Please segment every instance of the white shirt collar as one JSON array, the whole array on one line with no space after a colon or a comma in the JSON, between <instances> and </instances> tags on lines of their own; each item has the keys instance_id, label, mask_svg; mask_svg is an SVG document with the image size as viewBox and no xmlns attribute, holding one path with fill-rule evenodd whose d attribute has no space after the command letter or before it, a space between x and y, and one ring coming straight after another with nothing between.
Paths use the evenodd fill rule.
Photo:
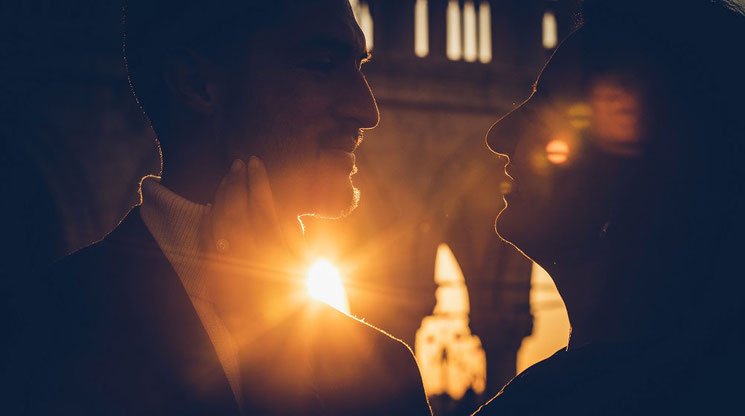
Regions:
<instances>
[{"instance_id":1,"label":"white shirt collar","mask_svg":"<svg viewBox=\"0 0 745 416\"><path fill-rule=\"evenodd\" d=\"M141 190L142 202L140 213L143 221L151 233L180 278L188 294L205 300L211 300L204 280L205 274L201 272L202 266L203 250L200 235L207 207L188 200L178 195L160 184L160 177L154 176L146 176L141 183Z\"/></svg>"}]
</instances>

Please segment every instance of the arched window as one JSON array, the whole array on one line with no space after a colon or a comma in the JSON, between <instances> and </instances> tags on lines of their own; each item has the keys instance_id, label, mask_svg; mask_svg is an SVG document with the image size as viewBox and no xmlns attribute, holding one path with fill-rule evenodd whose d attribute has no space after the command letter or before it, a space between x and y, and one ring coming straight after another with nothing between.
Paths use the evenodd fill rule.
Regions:
<instances>
[{"instance_id":1,"label":"arched window","mask_svg":"<svg viewBox=\"0 0 745 416\"><path fill-rule=\"evenodd\" d=\"M558 42L557 26L557 22L554 14L551 10L547 10L543 15L542 28L543 33L542 38L543 47L546 49L552 49L556 47Z\"/></svg>"},{"instance_id":2,"label":"arched window","mask_svg":"<svg viewBox=\"0 0 745 416\"><path fill-rule=\"evenodd\" d=\"M492 34L491 29L491 15L490 4L486 1L481 1L479 9L479 61L483 63L489 63L492 59L492 45L491 38Z\"/></svg>"},{"instance_id":3,"label":"arched window","mask_svg":"<svg viewBox=\"0 0 745 416\"><path fill-rule=\"evenodd\" d=\"M415 30L415 52L416 56L422 58L428 56L429 52L429 25L428 4L428 0L416 0L415 7L415 20L414 24Z\"/></svg>"},{"instance_id":4,"label":"arched window","mask_svg":"<svg viewBox=\"0 0 745 416\"><path fill-rule=\"evenodd\" d=\"M464 60L468 62L474 62L479 61L483 63L491 62L492 58L491 25L491 11L489 2L485 0L466 0L461 7L458 0L450 0L447 9L447 42L446 51L448 59L455 61Z\"/></svg>"},{"instance_id":5,"label":"arched window","mask_svg":"<svg viewBox=\"0 0 745 416\"><path fill-rule=\"evenodd\" d=\"M477 22L475 6L473 0L465 0L463 7L463 38L464 42L463 51L463 59L468 62L475 62L478 56L477 43Z\"/></svg>"},{"instance_id":6,"label":"arched window","mask_svg":"<svg viewBox=\"0 0 745 416\"><path fill-rule=\"evenodd\" d=\"M447 37L446 54L448 59L456 61L462 59L461 20L461 11L457 0L450 0L448 4L447 13Z\"/></svg>"}]
</instances>

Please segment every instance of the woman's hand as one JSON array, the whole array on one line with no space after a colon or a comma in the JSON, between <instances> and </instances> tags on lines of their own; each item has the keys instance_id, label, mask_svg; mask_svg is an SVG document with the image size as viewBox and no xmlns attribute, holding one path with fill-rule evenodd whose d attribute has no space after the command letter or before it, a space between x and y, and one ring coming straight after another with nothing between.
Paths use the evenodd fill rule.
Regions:
<instances>
[{"instance_id":1,"label":"woman's hand","mask_svg":"<svg viewBox=\"0 0 745 416\"><path fill-rule=\"evenodd\" d=\"M293 307L293 300L302 288L302 267L304 259L304 250L301 225L297 217L280 220L277 214L267 173L263 163L256 157L251 157L246 165L239 159L234 161L229 172L222 180L216 192L214 202L208 210L204 223L203 238L207 254L206 271L211 293L221 317L236 338L253 338L252 334L277 321Z\"/></svg>"}]
</instances>

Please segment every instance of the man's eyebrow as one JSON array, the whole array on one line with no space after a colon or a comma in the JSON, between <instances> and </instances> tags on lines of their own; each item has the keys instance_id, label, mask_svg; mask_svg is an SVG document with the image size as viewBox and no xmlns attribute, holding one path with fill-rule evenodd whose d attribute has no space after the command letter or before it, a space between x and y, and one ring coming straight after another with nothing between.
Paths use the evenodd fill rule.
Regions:
<instances>
[{"instance_id":1,"label":"man's eyebrow","mask_svg":"<svg viewBox=\"0 0 745 416\"><path fill-rule=\"evenodd\" d=\"M372 61L372 54L366 48L363 53L360 55L358 59L362 65L363 64L369 62L371 59Z\"/></svg>"},{"instance_id":2,"label":"man's eyebrow","mask_svg":"<svg viewBox=\"0 0 745 416\"><path fill-rule=\"evenodd\" d=\"M365 62L371 58L370 54L364 46L361 50L350 42L332 38L322 38L320 39L313 39L301 45L301 50L307 51L320 50L329 50L342 55L353 56L359 61Z\"/></svg>"}]
</instances>

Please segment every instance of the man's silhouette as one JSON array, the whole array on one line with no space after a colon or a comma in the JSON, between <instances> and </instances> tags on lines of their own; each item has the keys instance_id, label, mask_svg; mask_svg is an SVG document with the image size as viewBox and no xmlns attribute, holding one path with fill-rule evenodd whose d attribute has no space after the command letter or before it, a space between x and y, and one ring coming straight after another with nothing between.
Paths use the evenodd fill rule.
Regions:
<instances>
[{"instance_id":1,"label":"man's silhouette","mask_svg":"<svg viewBox=\"0 0 745 416\"><path fill-rule=\"evenodd\" d=\"M298 215L340 216L356 206L357 193L350 180L355 170L353 153L361 138L361 130L378 124L377 107L360 68L368 52L347 0L297 1L130 1L125 10L125 57L132 88L159 139L163 159L162 178L144 178L141 189L142 205L133 209L115 230L99 242L72 255L55 265L41 283L48 295L38 310L39 361L27 398L31 414L205 414L395 414L430 415L415 360L407 346L379 330L323 305L288 300L296 282L287 271L293 258L284 241L291 241Z\"/></svg>"},{"instance_id":2,"label":"man's silhouette","mask_svg":"<svg viewBox=\"0 0 745 416\"><path fill-rule=\"evenodd\" d=\"M585 1L583 26L562 43L540 75L531 98L494 125L487 138L491 150L509 156L506 170L515 182L496 224L497 232L548 271L565 303L572 329L568 346L516 376L477 415L571 415L724 414L740 406L742 362L743 316L741 254L743 194L743 165L742 70L745 63L741 43L745 29L745 19L717 2L635 1Z\"/></svg>"}]
</instances>

